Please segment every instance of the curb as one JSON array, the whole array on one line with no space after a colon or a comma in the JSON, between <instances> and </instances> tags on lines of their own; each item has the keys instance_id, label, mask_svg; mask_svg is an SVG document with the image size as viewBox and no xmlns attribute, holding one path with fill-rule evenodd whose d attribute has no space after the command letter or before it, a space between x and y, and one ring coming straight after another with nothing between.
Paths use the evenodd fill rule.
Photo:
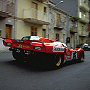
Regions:
<instances>
[{"instance_id":1,"label":"curb","mask_svg":"<svg viewBox=\"0 0 90 90\"><path fill-rule=\"evenodd\" d=\"M9 51L9 48L0 48L0 53Z\"/></svg>"},{"instance_id":2,"label":"curb","mask_svg":"<svg viewBox=\"0 0 90 90\"><path fill-rule=\"evenodd\" d=\"M3 52L8 51L9 47L4 46L3 43L3 38L0 37L0 53Z\"/></svg>"}]
</instances>

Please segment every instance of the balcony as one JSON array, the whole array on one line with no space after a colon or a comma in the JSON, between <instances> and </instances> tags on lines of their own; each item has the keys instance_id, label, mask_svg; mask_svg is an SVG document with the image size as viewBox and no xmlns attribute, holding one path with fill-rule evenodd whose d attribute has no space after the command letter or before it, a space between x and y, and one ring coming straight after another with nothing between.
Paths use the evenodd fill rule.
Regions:
<instances>
[{"instance_id":1,"label":"balcony","mask_svg":"<svg viewBox=\"0 0 90 90\"><path fill-rule=\"evenodd\" d=\"M87 37L89 33L87 32L89 31L81 31L80 29L79 34L79 36L82 37Z\"/></svg>"},{"instance_id":2,"label":"balcony","mask_svg":"<svg viewBox=\"0 0 90 90\"><path fill-rule=\"evenodd\" d=\"M77 27L76 26L72 26L70 29L70 33L74 33L72 34L77 33Z\"/></svg>"},{"instance_id":3,"label":"balcony","mask_svg":"<svg viewBox=\"0 0 90 90\"><path fill-rule=\"evenodd\" d=\"M80 21L85 23L89 23L89 18L84 16L83 15L80 19Z\"/></svg>"},{"instance_id":4,"label":"balcony","mask_svg":"<svg viewBox=\"0 0 90 90\"><path fill-rule=\"evenodd\" d=\"M64 28L64 23L60 22L61 23L57 23L54 27L54 29L61 30L65 29Z\"/></svg>"},{"instance_id":5,"label":"balcony","mask_svg":"<svg viewBox=\"0 0 90 90\"><path fill-rule=\"evenodd\" d=\"M74 21L75 20L71 18L70 29L70 33L75 34L73 33L77 33L77 29L78 25L77 27L77 23L78 22Z\"/></svg>"},{"instance_id":6,"label":"balcony","mask_svg":"<svg viewBox=\"0 0 90 90\"><path fill-rule=\"evenodd\" d=\"M80 2L80 8L84 10L84 11L88 11L89 13L90 10L88 6L89 5L83 2Z\"/></svg>"},{"instance_id":7,"label":"balcony","mask_svg":"<svg viewBox=\"0 0 90 90\"><path fill-rule=\"evenodd\" d=\"M13 15L14 13L14 4L9 2L8 0L0 0L0 16L4 17L8 17Z\"/></svg>"},{"instance_id":8,"label":"balcony","mask_svg":"<svg viewBox=\"0 0 90 90\"><path fill-rule=\"evenodd\" d=\"M28 9L24 10L23 16L24 20L24 21L36 24L47 25L49 24L48 19L48 13L45 13L39 10L38 10L31 8L32 9Z\"/></svg>"},{"instance_id":9,"label":"balcony","mask_svg":"<svg viewBox=\"0 0 90 90\"><path fill-rule=\"evenodd\" d=\"M45 2L49 0L35 0L41 2Z\"/></svg>"}]
</instances>

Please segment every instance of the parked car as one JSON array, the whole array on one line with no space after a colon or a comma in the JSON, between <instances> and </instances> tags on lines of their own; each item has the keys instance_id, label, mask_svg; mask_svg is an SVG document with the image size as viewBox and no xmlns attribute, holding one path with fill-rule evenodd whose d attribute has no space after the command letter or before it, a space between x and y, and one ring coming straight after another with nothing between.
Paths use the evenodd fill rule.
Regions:
<instances>
[{"instance_id":1,"label":"parked car","mask_svg":"<svg viewBox=\"0 0 90 90\"><path fill-rule=\"evenodd\" d=\"M86 44L83 44L77 45L77 48L81 48L85 50L85 51L89 51L90 49L90 45L89 45L85 43Z\"/></svg>"}]
</instances>

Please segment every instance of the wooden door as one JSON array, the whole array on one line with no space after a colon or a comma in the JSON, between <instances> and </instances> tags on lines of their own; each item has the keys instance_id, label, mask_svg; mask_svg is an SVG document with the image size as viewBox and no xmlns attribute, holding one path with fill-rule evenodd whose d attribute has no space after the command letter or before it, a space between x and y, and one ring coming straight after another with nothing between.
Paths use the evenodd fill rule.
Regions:
<instances>
[{"instance_id":1,"label":"wooden door","mask_svg":"<svg viewBox=\"0 0 90 90\"><path fill-rule=\"evenodd\" d=\"M59 41L59 35L60 34L56 33L56 40Z\"/></svg>"},{"instance_id":2,"label":"wooden door","mask_svg":"<svg viewBox=\"0 0 90 90\"><path fill-rule=\"evenodd\" d=\"M12 26L10 25L6 25L6 38L10 39L11 38L11 34Z\"/></svg>"},{"instance_id":3,"label":"wooden door","mask_svg":"<svg viewBox=\"0 0 90 90\"><path fill-rule=\"evenodd\" d=\"M31 36L37 36L37 28L33 26L31 26Z\"/></svg>"}]
</instances>

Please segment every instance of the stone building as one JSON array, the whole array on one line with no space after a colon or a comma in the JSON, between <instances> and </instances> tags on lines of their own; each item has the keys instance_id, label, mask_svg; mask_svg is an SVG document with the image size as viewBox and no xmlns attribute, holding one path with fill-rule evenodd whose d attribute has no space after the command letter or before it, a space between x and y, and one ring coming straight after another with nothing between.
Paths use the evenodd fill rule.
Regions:
<instances>
[{"instance_id":1,"label":"stone building","mask_svg":"<svg viewBox=\"0 0 90 90\"><path fill-rule=\"evenodd\" d=\"M14 2L13 2L10 0L0 0L0 37L9 38L14 38L14 19L12 17L14 14Z\"/></svg>"},{"instance_id":2,"label":"stone building","mask_svg":"<svg viewBox=\"0 0 90 90\"><path fill-rule=\"evenodd\" d=\"M15 37L16 39L20 39L24 36L31 36L31 35L43 37L48 37L48 24L49 26L48 17L48 4L47 0L16 0L16 6L15 4L16 8L15 21Z\"/></svg>"},{"instance_id":3,"label":"stone building","mask_svg":"<svg viewBox=\"0 0 90 90\"><path fill-rule=\"evenodd\" d=\"M56 7L60 9L65 11L66 12L70 15L77 19L78 24L77 25L77 29L78 33L75 35L77 35L76 38L77 39L76 42L77 45L80 44L86 43L88 35L88 30L89 16L89 12L90 10L88 4L88 0L60 0L62 1L58 0L49 0L51 1L55 3L56 3ZM73 36L72 33L70 33L71 35L69 36ZM75 38L74 36L73 38ZM76 27L75 28L76 30Z\"/></svg>"},{"instance_id":4,"label":"stone building","mask_svg":"<svg viewBox=\"0 0 90 90\"><path fill-rule=\"evenodd\" d=\"M90 10L89 13L89 19L88 30L89 33L87 42L90 46ZM89 0L88 5L90 9L90 0Z\"/></svg>"},{"instance_id":5,"label":"stone building","mask_svg":"<svg viewBox=\"0 0 90 90\"><path fill-rule=\"evenodd\" d=\"M55 3L54 5L51 1L51 3L49 3L49 11L48 15L49 17L49 21L50 25L48 26L49 28L48 27L49 34L49 38L54 40L58 39L61 43L62 42L66 43L66 38L69 32L68 30L67 32L67 15L68 17L67 13L66 13L63 11L55 7Z\"/></svg>"}]
</instances>

